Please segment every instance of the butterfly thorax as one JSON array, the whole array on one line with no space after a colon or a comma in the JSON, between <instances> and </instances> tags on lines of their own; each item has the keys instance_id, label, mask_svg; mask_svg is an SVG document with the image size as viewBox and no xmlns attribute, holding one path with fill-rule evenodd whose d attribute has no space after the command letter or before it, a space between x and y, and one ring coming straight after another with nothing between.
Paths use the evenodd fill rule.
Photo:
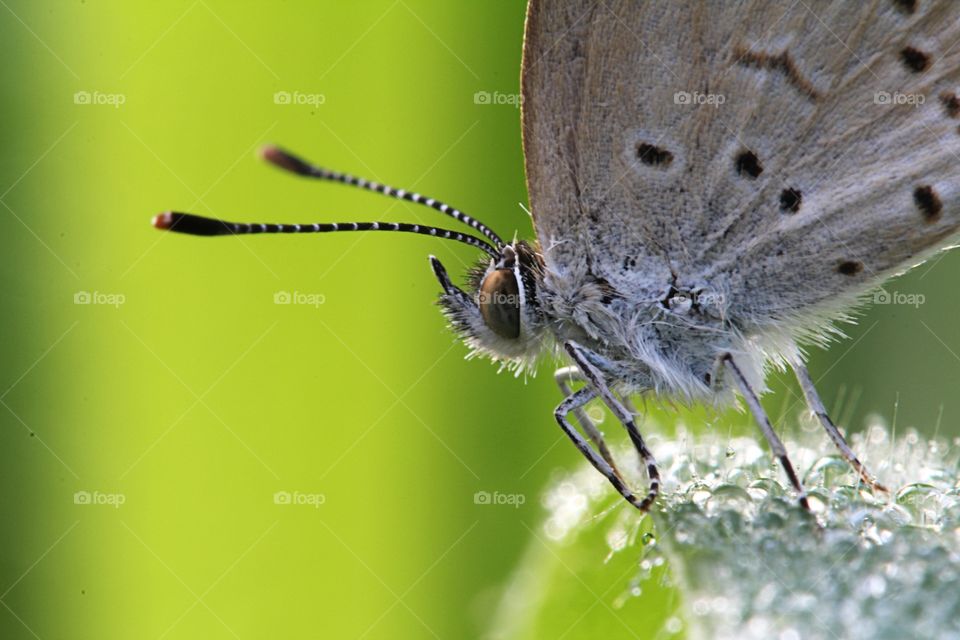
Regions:
<instances>
[{"instance_id":1,"label":"butterfly thorax","mask_svg":"<svg viewBox=\"0 0 960 640\"><path fill-rule=\"evenodd\" d=\"M560 344L571 339L597 355L595 365L609 377L611 383L628 393L651 391L682 400L724 401L730 398L727 385L716 377L718 357L727 352L758 351L747 347L749 340L727 314L723 292L705 282L686 281L675 275L661 282L650 282L631 287L617 286L592 272L588 265L560 266L547 261L538 287L539 307L550 333ZM758 359L751 368L751 378L762 380L763 361Z\"/></svg>"}]
</instances>

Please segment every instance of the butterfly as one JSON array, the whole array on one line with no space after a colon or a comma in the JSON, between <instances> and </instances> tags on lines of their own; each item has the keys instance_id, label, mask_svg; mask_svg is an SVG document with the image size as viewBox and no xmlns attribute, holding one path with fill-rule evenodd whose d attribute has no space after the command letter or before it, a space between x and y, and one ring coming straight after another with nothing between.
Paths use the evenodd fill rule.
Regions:
<instances>
[{"instance_id":1,"label":"butterfly","mask_svg":"<svg viewBox=\"0 0 960 640\"><path fill-rule=\"evenodd\" d=\"M466 243L487 254L468 275L464 289L456 285L436 257L429 258L442 291L438 301L453 328L472 350L520 373L553 356L565 361L555 377L565 396L553 415L573 444L629 503L646 512L657 498L661 482L655 459L639 430L629 397L640 394L725 407L743 398L804 508L810 509L804 487L759 399L770 367L792 368L812 412L865 485L887 492L857 458L829 416L804 363L806 346L827 344L872 288L950 246L960 229L958 166L960 147L960 3L930 0L874 0L862 3L830 0L721 1L531 0L527 11L521 76L523 145L530 207L537 240L507 242L480 221L436 199L313 165L275 146L264 150L265 160L301 176L346 184L427 206L471 228L477 235L438 227L390 222L353 222L282 225L235 223L169 211L154 218L156 228L197 235L379 231L419 233ZM600 400L624 427L650 482L640 493L629 486L585 405Z\"/></svg>"}]
</instances>

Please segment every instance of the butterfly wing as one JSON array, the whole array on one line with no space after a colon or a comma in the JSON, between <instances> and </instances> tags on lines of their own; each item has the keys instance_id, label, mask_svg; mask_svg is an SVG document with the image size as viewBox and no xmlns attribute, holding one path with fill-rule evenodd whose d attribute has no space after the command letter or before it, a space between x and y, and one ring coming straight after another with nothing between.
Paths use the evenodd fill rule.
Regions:
<instances>
[{"instance_id":1,"label":"butterfly wing","mask_svg":"<svg viewBox=\"0 0 960 640\"><path fill-rule=\"evenodd\" d=\"M949 243L960 225L960 2L926 0L682 1L677 0L584 2L533 0L528 9L522 78L524 143L528 185L535 226L550 263L568 266L583 263L618 289L654 294L672 281L709 285L726 293L726 315L746 324L807 323L836 311L891 274L905 270Z\"/></svg>"}]
</instances>

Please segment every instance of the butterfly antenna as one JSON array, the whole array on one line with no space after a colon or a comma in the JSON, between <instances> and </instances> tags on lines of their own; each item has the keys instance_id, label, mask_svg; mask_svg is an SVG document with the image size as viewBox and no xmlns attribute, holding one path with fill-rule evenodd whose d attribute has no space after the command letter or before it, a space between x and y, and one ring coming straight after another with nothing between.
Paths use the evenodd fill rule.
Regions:
<instances>
[{"instance_id":1,"label":"butterfly antenna","mask_svg":"<svg viewBox=\"0 0 960 640\"><path fill-rule=\"evenodd\" d=\"M159 229L200 236L295 233L322 233L346 231L385 231L413 233L453 240L481 249L498 261L501 257L499 251L482 239L456 231L430 226L408 223L382 222L351 222L294 224L252 223L237 223L185 213L169 211L157 215L153 219L153 226Z\"/></svg>"},{"instance_id":2,"label":"butterfly antenna","mask_svg":"<svg viewBox=\"0 0 960 640\"><path fill-rule=\"evenodd\" d=\"M395 198L409 201L430 207L471 227L490 240L497 249L501 249L505 244L500 237L484 224L459 210L433 198L423 196L418 193L396 188L347 174L326 169L309 163L276 146L266 146L261 151L261 157L278 167L302 176L323 180L338 182Z\"/></svg>"}]
</instances>

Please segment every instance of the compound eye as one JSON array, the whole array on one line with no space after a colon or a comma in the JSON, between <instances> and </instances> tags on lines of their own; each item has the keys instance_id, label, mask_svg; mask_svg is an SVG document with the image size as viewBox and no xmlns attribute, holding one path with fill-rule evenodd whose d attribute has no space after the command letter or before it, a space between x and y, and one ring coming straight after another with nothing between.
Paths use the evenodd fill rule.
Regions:
<instances>
[{"instance_id":1,"label":"compound eye","mask_svg":"<svg viewBox=\"0 0 960 640\"><path fill-rule=\"evenodd\" d=\"M486 276L481 284L479 294L479 308L485 324L496 334L507 339L517 339L520 334L520 296L518 282L512 269L497 269Z\"/></svg>"}]
</instances>

